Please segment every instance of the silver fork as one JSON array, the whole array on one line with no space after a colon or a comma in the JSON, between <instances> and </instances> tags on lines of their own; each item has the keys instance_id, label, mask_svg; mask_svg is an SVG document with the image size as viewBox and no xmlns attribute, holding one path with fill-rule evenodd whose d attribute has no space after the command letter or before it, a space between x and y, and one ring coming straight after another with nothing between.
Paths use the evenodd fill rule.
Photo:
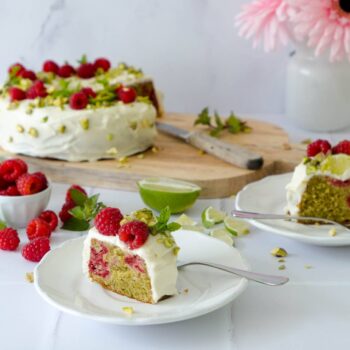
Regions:
<instances>
[{"instance_id":1,"label":"silver fork","mask_svg":"<svg viewBox=\"0 0 350 350\"><path fill-rule=\"evenodd\" d=\"M261 220L265 219L270 220L279 220L296 221L301 220L314 221L315 223L320 222L324 222L325 224L329 224L337 226L347 230L348 231L350 231L350 228L337 222L330 220L322 218L312 217L308 217L294 216L275 214L269 214L250 212L246 211L234 210L231 213L233 217L235 217L243 219L250 219Z\"/></svg>"},{"instance_id":2,"label":"silver fork","mask_svg":"<svg viewBox=\"0 0 350 350\"><path fill-rule=\"evenodd\" d=\"M271 286L277 286L285 284L289 281L289 277L270 275L243 270L219 264L206 262L197 262L193 261L188 263L180 262L178 264L178 268L183 268L187 266L194 265L200 265L214 268L222 270L253 281L263 284Z\"/></svg>"}]
</instances>

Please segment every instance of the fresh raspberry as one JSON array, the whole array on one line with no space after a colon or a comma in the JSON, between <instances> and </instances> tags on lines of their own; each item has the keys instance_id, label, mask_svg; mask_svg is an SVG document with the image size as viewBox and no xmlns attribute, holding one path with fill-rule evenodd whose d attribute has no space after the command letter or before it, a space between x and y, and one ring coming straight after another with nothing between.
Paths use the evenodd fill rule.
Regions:
<instances>
[{"instance_id":1,"label":"fresh raspberry","mask_svg":"<svg viewBox=\"0 0 350 350\"><path fill-rule=\"evenodd\" d=\"M48 222L40 218L35 218L28 223L26 230L27 235L29 240L32 240L39 237L45 237L50 238L52 230Z\"/></svg>"},{"instance_id":2,"label":"fresh raspberry","mask_svg":"<svg viewBox=\"0 0 350 350\"><path fill-rule=\"evenodd\" d=\"M40 180L41 181L43 186L43 190L47 188L48 186L48 181L45 175L41 172L36 172L31 175L33 175L37 176Z\"/></svg>"},{"instance_id":3,"label":"fresh raspberry","mask_svg":"<svg viewBox=\"0 0 350 350\"><path fill-rule=\"evenodd\" d=\"M74 68L70 65L69 64L65 64L60 67L58 71L58 75L63 78L67 78L73 76L76 72Z\"/></svg>"},{"instance_id":4,"label":"fresh raspberry","mask_svg":"<svg viewBox=\"0 0 350 350\"><path fill-rule=\"evenodd\" d=\"M345 154L350 155L350 141L348 140L344 140L340 142L332 149L333 154L337 154L341 153Z\"/></svg>"},{"instance_id":5,"label":"fresh raspberry","mask_svg":"<svg viewBox=\"0 0 350 350\"><path fill-rule=\"evenodd\" d=\"M73 200L71 196L70 190L74 189L79 191L85 195L87 196L85 189L78 185L74 184L71 186L70 186L66 193L65 202L66 203L70 203L74 204L74 206L76 205Z\"/></svg>"},{"instance_id":6,"label":"fresh raspberry","mask_svg":"<svg viewBox=\"0 0 350 350\"><path fill-rule=\"evenodd\" d=\"M108 207L103 209L99 212L95 218L95 225L97 229L101 234L109 236L116 236L120 227L120 223L123 218L123 216L118 208L114 208Z\"/></svg>"},{"instance_id":7,"label":"fresh raspberry","mask_svg":"<svg viewBox=\"0 0 350 350\"><path fill-rule=\"evenodd\" d=\"M309 157L313 157L320 153L322 153L326 154L331 150L331 146L329 142L327 140L323 140L319 139L315 141L308 145L307 150L307 156Z\"/></svg>"},{"instance_id":8,"label":"fresh raspberry","mask_svg":"<svg viewBox=\"0 0 350 350\"><path fill-rule=\"evenodd\" d=\"M48 238L46 237L40 237L31 241L23 247L22 252L22 256L27 260L34 262L39 262L43 257L50 249L50 243Z\"/></svg>"},{"instance_id":9,"label":"fresh raspberry","mask_svg":"<svg viewBox=\"0 0 350 350\"><path fill-rule=\"evenodd\" d=\"M20 196L20 194L18 190L16 185L11 185L6 188L7 189L1 190L0 191L0 195L3 196Z\"/></svg>"},{"instance_id":10,"label":"fresh raspberry","mask_svg":"<svg viewBox=\"0 0 350 350\"><path fill-rule=\"evenodd\" d=\"M127 87L119 87L116 91L117 94L119 98L122 102L127 104L130 103L134 102L137 96L135 89Z\"/></svg>"},{"instance_id":11,"label":"fresh raspberry","mask_svg":"<svg viewBox=\"0 0 350 350\"><path fill-rule=\"evenodd\" d=\"M11 75L20 76L23 70L25 70L25 67L23 65L19 63L14 63L16 64L11 65L8 70L8 73Z\"/></svg>"},{"instance_id":12,"label":"fresh raspberry","mask_svg":"<svg viewBox=\"0 0 350 350\"><path fill-rule=\"evenodd\" d=\"M94 77L95 75L96 70L93 64L89 63L84 63L80 65L77 70L77 75L81 78L86 79Z\"/></svg>"},{"instance_id":13,"label":"fresh raspberry","mask_svg":"<svg viewBox=\"0 0 350 350\"><path fill-rule=\"evenodd\" d=\"M44 84L41 80L38 80L33 83L33 84L27 91L27 98L32 99L34 99L38 97L46 97L48 94L46 88Z\"/></svg>"},{"instance_id":14,"label":"fresh raspberry","mask_svg":"<svg viewBox=\"0 0 350 350\"><path fill-rule=\"evenodd\" d=\"M90 87L86 87L82 89L81 88L81 92L83 92L88 98L90 97L95 98L97 95L95 91L91 88Z\"/></svg>"},{"instance_id":15,"label":"fresh raspberry","mask_svg":"<svg viewBox=\"0 0 350 350\"><path fill-rule=\"evenodd\" d=\"M44 62L43 67L43 71L48 73L51 72L55 74L57 74L59 70L59 66L53 61L52 60L48 60Z\"/></svg>"},{"instance_id":16,"label":"fresh raspberry","mask_svg":"<svg viewBox=\"0 0 350 350\"><path fill-rule=\"evenodd\" d=\"M41 213L38 218L44 220L50 227L51 231L54 231L56 228L58 224L58 218L55 212L54 212L50 210L46 210Z\"/></svg>"},{"instance_id":17,"label":"fresh raspberry","mask_svg":"<svg viewBox=\"0 0 350 350\"><path fill-rule=\"evenodd\" d=\"M36 74L31 70L22 70L20 74L18 75L21 77L25 79L29 79L33 81L37 79Z\"/></svg>"},{"instance_id":18,"label":"fresh raspberry","mask_svg":"<svg viewBox=\"0 0 350 350\"><path fill-rule=\"evenodd\" d=\"M23 195L31 195L42 191L45 189L45 185L42 180L41 178L36 175L27 173L22 175L18 178L16 182L17 188L20 194Z\"/></svg>"},{"instance_id":19,"label":"fresh raspberry","mask_svg":"<svg viewBox=\"0 0 350 350\"><path fill-rule=\"evenodd\" d=\"M88 104L88 97L82 92L78 92L71 95L69 102L71 108L76 110L80 110L85 108Z\"/></svg>"},{"instance_id":20,"label":"fresh raspberry","mask_svg":"<svg viewBox=\"0 0 350 350\"><path fill-rule=\"evenodd\" d=\"M128 222L121 226L118 233L120 240L124 242L128 245L131 250L139 248L144 245L149 235L149 228L145 223L141 221L136 220Z\"/></svg>"},{"instance_id":21,"label":"fresh raspberry","mask_svg":"<svg viewBox=\"0 0 350 350\"><path fill-rule=\"evenodd\" d=\"M0 164L0 175L2 179L8 182L13 182L17 180L20 176L26 173L28 169L26 163L19 159L9 159L7 160L6 160Z\"/></svg>"},{"instance_id":22,"label":"fresh raspberry","mask_svg":"<svg viewBox=\"0 0 350 350\"><path fill-rule=\"evenodd\" d=\"M11 102L18 101L20 101L26 99L26 93L22 89L15 87L10 87L8 91L10 98Z\"/></svg>"},{"instance_id":23,"label":"fresh raspberry","mask_svg":"<svg viewBox=\"0 0 350 350\"><path fill-rule=\"evenodd\" d=\"M10 185L12 184L10 183L5 180L0 176L0 190L6 190L9 186Z\"/></svg>"},{"instance_id":24,"label":"fresh raspberry","mask_svg":"<svg viewBox=\"0 0 350 350\"><path fill-rule=\"evenodd\" d=\"M110 69L111 65L109 60L105 58L99 58L95 60L94 65L95 69L97 70L99 68L103 70L104 71L108 71Z\"/></svg>"},{"instance_id":25,"label":"fresh raspberry","mask_svg":"<svg viewBox=\"0 0 350 350\"><path fill-rule=\"evenodd\" d=\"M70 210L76 206L73 202L69 202L71 203L65 203L62 207L61 211L59 212L59 216L60 220L64 223L69 220L73 216L69 213L69 209Z\"/></svg>"},{"instance_id":26,"label":"fresh raspberry","mask_svg":"<svg viewBox=\"0 0 350 350\"><path fill-rule=\"evenodd\" d=\"M20 242L19 236L17 231L11 228L7 228L0 230L0 249L5 250L11 251L16 250Z\"/></svg>"}]
</instances>

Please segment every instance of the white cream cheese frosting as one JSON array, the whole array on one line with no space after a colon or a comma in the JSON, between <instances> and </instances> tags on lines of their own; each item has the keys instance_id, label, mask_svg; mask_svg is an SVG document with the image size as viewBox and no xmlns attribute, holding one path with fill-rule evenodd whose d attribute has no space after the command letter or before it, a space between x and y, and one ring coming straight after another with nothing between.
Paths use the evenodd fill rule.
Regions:
<instances>
[{"instance_id":1,"label":"white cream cheese frosting","mask_svg":"<svg viewBox=\"0 0 350 350\"><path fill-rule=\"evenodd\" d=\"M38 157L48 157L72 161L92 161L100 159L112 159L127 156L145 150L152 145L156 135L155 122L157 112L152 104L137 102L126 104L119 102L110 107L94 109L74 110L68 107L63 111L58 107L51 107L35 108L30 115L26 113L30 101L22 101L17 109L8 111L9 99L0 99L0 145L9 152L23 154Z\"/></svg>"},{"instance_id":2,"label":"white cream cheese frosting","mask_svg":"<svg viewBox=\"0 0 350 350\"><path fill-rule=\"evenodd\" d=\"M322 160L318 168L308 172L308 166L303 162L298 165L295 169L291 180L286 187L287 205L285 211L291 215L299 215L299 204L301 201L304 192L310 179L315 176L325 176L330 177L334 179L342 181L346 181L350 179L350 167L344 169L344 171L338 172L331 168L322 168L322 164L323 164L332 157L336 161L341 159L339 158L348 158L350 162L350 157L343 154L339 155L330 155Z\"/></svg>"},{"instance_id":3,"label":"white cream cheese frosting","mask_svg":"<svg viewBox=\"0 0 350 350\"><path fill-rule=\"evenodd\" d=\"M177 294L176 284L178 272L176 262L176 256L173 252L173 247L167 248L161 243L157 241L157 236L150 235L144 245L138 249L130 250L126 244L120 240L118 236L108 236L100 234L95 227L90 229L84 242L82 268L85 275L89 278L89 268L88 266L90 257L91 245L91 240L96 239L103 242L118 246L128 254L137 255L141 257L145 261L148 273L151 281L153 302L157 302L164 296L169 296Z\"/></svg>"}]
</instances>

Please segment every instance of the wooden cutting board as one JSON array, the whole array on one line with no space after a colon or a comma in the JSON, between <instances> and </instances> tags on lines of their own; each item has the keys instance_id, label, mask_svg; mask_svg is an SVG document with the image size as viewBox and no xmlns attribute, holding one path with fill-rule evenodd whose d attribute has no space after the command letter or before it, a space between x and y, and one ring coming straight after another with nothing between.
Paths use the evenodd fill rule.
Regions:
<instances>
[{"instance_id":1,"label":"wooden cutting board","mask_svg":"<svg viewBox=\"0 0 350 350\"><path fill-rule=\"evenodd\" d=\"M277 174L292 171L295 165L299 163L305 151L305 145L290 145L285 131L275 125L259 121L249 120L248 124L252 129L252 133L230 134L223 134L220 139L244 146L264 156L264 165L259 171L252 171L238 168L225 162L203 153L182 141L170 136L159 133L155 142L155 147L140 155L129 157L127 163L120 162L116 160L103 160L96 162L69 162L20 156L32 166L41 170L52 180L57 182L74 183L82 185L127 190L137 190L136 181L151 176L165 176L189 181L197 184L202 187L201 198L218 198L225 197L235 194L247 184L271 174ZM194 116L170 113L160 120L189 130L193 129ZM0 151L0 155L9 155L5 151Z\"/></svg>"}]
</instances>

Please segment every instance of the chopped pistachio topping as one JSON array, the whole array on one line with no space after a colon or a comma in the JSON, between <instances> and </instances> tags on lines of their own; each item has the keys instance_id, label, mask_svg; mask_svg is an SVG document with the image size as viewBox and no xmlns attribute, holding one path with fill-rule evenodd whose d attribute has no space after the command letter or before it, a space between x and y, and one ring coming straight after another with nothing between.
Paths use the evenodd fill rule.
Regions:
<instances>
[{"instance_id":1,"label":"chopped pistachio topping","mask_svg":"<svg viewBox=\"0 0 350 350\"><path fill-rule=\"evenodd\" d=\"M60 127L59 125L58 132L63 134L64 133L66 132L66 127L63 123Z\"/></svg>"},{"instance_id":2,"label":"chopped pistachio topping","mask_svg":"<svg viewBox=\"0 0 350 350\"><path fill-rule=\"evenodd\" d=\"M329 235L329 236L333 237L336 236L337 233L336 228L331 228L333 229L330 229L328 233Z\"/></svg>"},{"instance_id":3,"label":"chopped pistachio topping","mask_svg":"<svg viewBox=\"0 0 350 350\"><path fill-rule=\"evenodd\" d=\"M159 147L157 146L153 146L152 149L153 154L154 153L158 153L159 151Z\"/></svg>"},{"instance_id":4,"label":"chopped pistachio topping","mask_svg":"<svg viewBox=\"0 0 350 350\"><path fill-rule=\"evenodd\" d=\"M172 249L174 250L172 250L174 255L177 256L180 250L181 249L177 246Z\"/></svg>"},{"instance_id":5,"label":"chopped pistachio topping","mask_svg":"<svg viewBox=\"0 0 350 350\"><path fill-rule=\"evenodd\" d=\"M39 133L37 129L32 127L31 127L28 132L29 135L35 138L37 138L39 135Z\"/></svg>"},{"instance_id":6,"label":"chopped pistachio topping","mask_svg":"<svg viewBox=\"0 0 350 350\"><path fill-rule=\"evenodd\" d=\"M41 121L43 122L41 123L47 123L49 118L50 117L47 116L43 117Z\"/></svg>"},{"instance_id":7,"label":"chopped pistachio topping","mask_svg":"<svg viewBox=\"0 0 350 350\"><path fill-rule=\"evenodd\" d=\"M285 261L285 259L281 258L279 259L278 260L279 263L284 263Z\"/></svg>"},{"instance_id":8,"label":"chopped pistachio topping","mask_svg":"<svg viewBox=\"0 0 350 350\"><path fill-rule=\"evenodd\" d=\"M271 250L271 255L275 256L276 257L282 258L287 256L288 255L287 251L283 248L277 247Z\"/></svg>"},{"instance_id":9,"label":"chopped pistachio topping","mask_svg":"<svg viewBox=\"0 0 350 350\"><path fill-rule=\"evenodd\" d=\"M137 122L136 121L132 121L129 123L129 127L133 130L136 130L137 128Z\"/></svg>"},{"instance_id":10,"label":"chopped pistachio topping","mask_svg":"<svg viewBox=\"0 0 350 350\"><path fill-rule=\"evenodd\" d=\"M109 155L116 155L118 152L116 148L117 147L113 147L109 149L105 152Z\"/></svg>"},{"instance_id":11,"label":"chopped pistachio topping","mask_svg":"<svg viewBox=\"0 0 350 350\"><path fill-rule=\"evenodd\" d=\"M13 138L11 135L8 139L8 142L11 143L13 142Z\"/></svg>"},{"instance_id":12,"label":"chopped pistachio topping","mask_svg":"<svg viewBox=\"0 0 350 350\"><path fill-rule=\"evenodd\" d=\"M128 157L122 157L118 159L119 164L124 165L126 165L129 161Z\"/></svg>"},{"instance_id":13,"label":"chopped pistachio topping","mask_svg":"<svg viewBox=\"0 0 350 350\"><path fill-rule=\"evenodd\" d=\"M25 112L26 114L31 115L33 112L33 107L28 106Z\"/></svg>"},{"instance_id":14,"label":"chopped pistachio topping","mask_svg":"<svg viewBox=\"0 0 350 350\"><path fill-rule=\"evenodd\" d=\"M14 101L10 103L7 108L9 110L14 110L18 108L19 107L19 103L18 101Z\"/></svg>"},{"instance_id":15,"label":"chopped pistachio topping","mask_svg":"<svg viewBox=\"0 0 350 350\"><path fill-rule=\"evenodd\" d=\"M23 126L18 124L16 127L17 131L20 133L24 133L25 130Z\"/></svg>"},{"instance_id":16,"label":"chopped pistachio topping","mask_svg":"<svg viewBox=\"0 0 350 350\"><path fill-rule=\"evenodd\" d=\"M130 315L131 315L135 312L134 311L133 307L129 307L125 306L127 307L122 307L122 311L127 314Z\"/></svg>"},{"instance_id":17,"label":"chopped pistachio topping","mask_svg":"<svg viewBox=\"0 0 350 350\"><path fill-rule=\"evenodd\" d=\"M137 96L136 101L138 102L145 103L151 105L152 105L152 103L148 96Z\"/></svg>"},{"instance_id":18,"label":"chopped pistachio topping","mask_svg":"<svg viewBox=\"0 0 350 350\"><path fill-rule=\"evenodd\" d=\"M137 156L138 159L144 159L145 158L145 154L143 153L139 154Z\"/></svg>"},{"instance_id":19,"label":"chopped pistachio topping","mask_svg":"<svg viewBox=\"0 0 350 350\"><path fill-rule=\"evenodd\" d=\"M285 270L286 268L286 266L285 265L281 265L277 268L280 270Z\"/></svg>"},{"instance_id":20,"label":"chopped pistachio topping","mask_svg":"<svg viewBox=\"0 0 350 350\"><path fill-rule=\"evenodd\" d=\"M311 269L312 267L312 266L307 264L303 266L305 267L303 268L307 269Z\"/></svg>"},{"instance_id":21,"label":"chopped pistachio topping","mask_svg":"<svg viewBox=\"0 0 350 350\"><path fill-rule=\"evenodd\" d=\"M32 283L34 282L34 276L33 272L28 272L25 274L25 278L27 282Z\"/></svg>"},{"instance_id":22,"label":"chopped pistachio topping","mask_svg":"<svg viewBox=\"0 0 350 350\"><path fill-rule=\"evenodd\" d=\"M114 139L114 135L112 133L108 133L106 137L107 141L112 141Z\"/></svg>"},{"instance_id":23,"label":"chopped pistachio topping","mask_svg":"<svg viewBox=\"0 0 350 350\"><path fill-rule=\"evenodd\" d=\"M90 126L90 124L89 119L85 118L80 120L80 124L83 130L88 130Z\"/></svg>"}]
</instances>

